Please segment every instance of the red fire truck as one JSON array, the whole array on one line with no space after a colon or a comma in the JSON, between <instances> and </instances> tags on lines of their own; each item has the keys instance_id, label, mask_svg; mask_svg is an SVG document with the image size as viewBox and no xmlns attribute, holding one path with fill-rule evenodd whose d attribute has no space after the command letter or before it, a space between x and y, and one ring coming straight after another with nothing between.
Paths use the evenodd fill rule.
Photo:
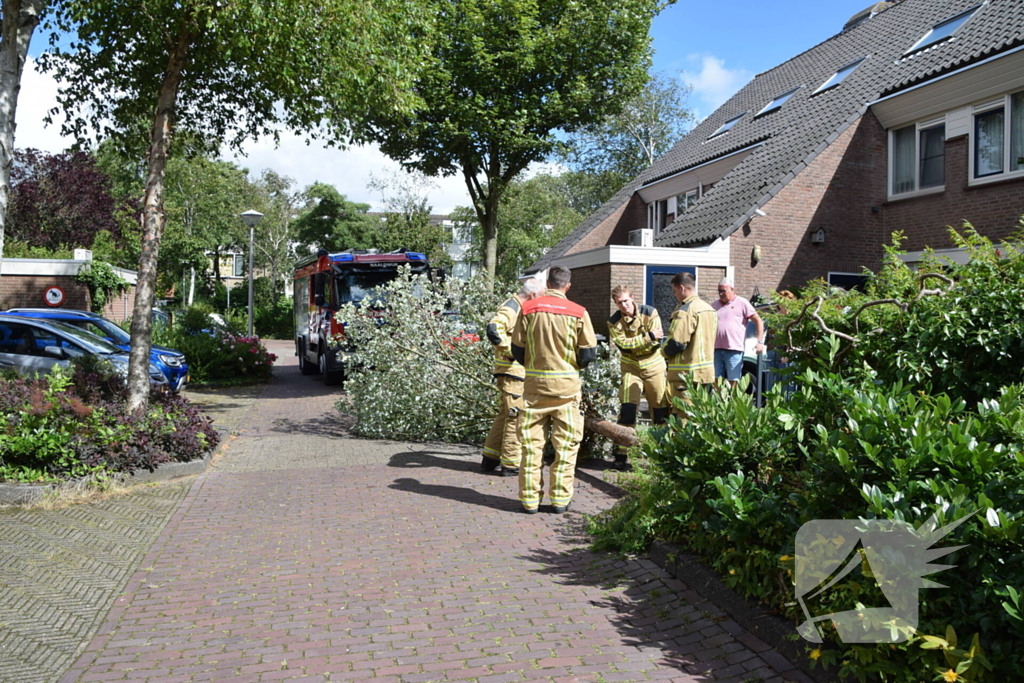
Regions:
<instances>
[{"instance_id":1,"label":"red fire truck","mask_svg":"<svg viewBox=\"0 0 1024 683\"><path fill-rule=\"evenodd\" d=\"M335 312L345 303L361 303L377 287L395 278L400 266L408 265L414 274L430 274L427 255L402 249L393 252L379 253L375 250L348 250L332 254L322 250L296 263L294 274L294 305L296 353L302 374L310 375L319 373L327 384L338 384L344 380L346 363L350 354L343 344L331 341L344 337L344 328L335 318Z\"/></svg>"}]
</instances>

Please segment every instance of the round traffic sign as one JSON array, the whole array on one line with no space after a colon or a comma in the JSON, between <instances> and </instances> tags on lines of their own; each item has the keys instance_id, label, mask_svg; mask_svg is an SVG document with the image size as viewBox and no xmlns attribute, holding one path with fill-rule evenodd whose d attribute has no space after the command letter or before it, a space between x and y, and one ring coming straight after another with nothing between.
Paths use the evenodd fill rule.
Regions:
<instances>
[{"instance_id":1,"label":"round traffic sign","mask_svg":"<svg viewBox=\"0 0 1024 683\"><path fill-rule=\"evenodd\" d=\"M52 307L58 307L65 301L65 293L63 289L57 286L51 286L44 291L44 300L46 304Z\"/></svg>"}]
</instances>

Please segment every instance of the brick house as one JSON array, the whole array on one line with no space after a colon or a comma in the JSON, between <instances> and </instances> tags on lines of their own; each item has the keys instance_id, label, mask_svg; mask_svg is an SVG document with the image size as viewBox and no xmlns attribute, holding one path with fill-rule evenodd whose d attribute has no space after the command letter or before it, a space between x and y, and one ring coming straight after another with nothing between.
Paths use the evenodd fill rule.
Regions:
<instances>
[{"instance_id":1,"label":"brick house","mask_svg":"<svg viewBox=\"0 0 1024 683\"><path fill-rule=\"evenodd\" d=\"M0 265L0 311L18 307L45 308L50 307L83 310L90 310L91 298L88 288L76 280L79 270L93 259L87 250L76 250L75 259L35 259L5 258ZM111 320L119 322L130 317L134 308L137 273L114 267L115 272L132 285L123 295L111 298L104 307L103 315Z\"/></svg>"},{"instance_id":2,"label":"brick house","mask_svg":"<svg viewBox=\"0 0 1024 683\"><path fill-rule=\"evenodd\" d=\"M721 275L732 276L741 295L798 287L817 277L845 287L859 282L863 268L877 269L892 231L903 230L911 262L928 246L957 259L946 230L967 220L990 239L1001 240L1016 232L1024 207L1024 4L1018 0L906 0L877 3L854 17L836 35L755 78L530 268L532 273L556 264L572 268L575 285L569 295L590 309L597 325L613 310L608 293L616 283L632 284L638 299L658 307L664 317L675 303L667 284L673 273L686 268L696 274L701 295L710 300Z\"/></svg>"}]
</instances>

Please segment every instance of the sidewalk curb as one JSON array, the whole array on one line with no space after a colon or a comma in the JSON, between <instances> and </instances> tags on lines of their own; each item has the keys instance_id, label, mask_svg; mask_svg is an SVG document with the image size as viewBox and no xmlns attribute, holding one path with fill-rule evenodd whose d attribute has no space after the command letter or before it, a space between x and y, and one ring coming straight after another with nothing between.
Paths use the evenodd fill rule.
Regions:
<instances>
[{"instance_id":1,"label":"sidewalk curb","mask_svg":"<svg viewBox=\"0 0 1024 683\"><path fill-rule=\"evenodd\" d=\"M726 585L717 572L704 564L699 557L676 545L656 540L648 551L649 559L678 580L727 613L729 617L752 635L781 654L811 681L815 683L839 683L843 681L832 672L819 667L811 670L800 639L792 640L797 635L795 627L787 620L769 612L762 606L744 597ZM577 469L576 476L593 486L615 488L622 496L625 492L617 485L606 481L592 473Z\"/></svg>"},{"instance_id":2,"label":"sidewalk curb","mask_svg":"<svg viewBox=\"0 0 1024 683\"><path fill-rule=\"evenodd\" d=\"M221 440L218 446L210 451L202 458L184 462L170 462L159 465L152 471L141 469L131 473L114 475L123 485L132 486L153 483L202 474L207 470L214 456L220 449L225 440L227 434L218 430ZM23 505L37 503L57 487L67 484L76 484L85 481L84 478L67 482L44 484L0 483L0 504L9 505Z\"/></svg>"}]
</instances>

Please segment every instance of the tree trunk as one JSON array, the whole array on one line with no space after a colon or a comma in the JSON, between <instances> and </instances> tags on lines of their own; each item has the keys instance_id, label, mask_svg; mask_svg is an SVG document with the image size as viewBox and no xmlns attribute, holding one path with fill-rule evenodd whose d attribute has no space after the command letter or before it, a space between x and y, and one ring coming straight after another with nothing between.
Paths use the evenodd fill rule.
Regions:
<instances>
[{"instance_id":1,"label":"tree trunk","mask_svg":"<svg viewBox=\"0 0 1024 683\"><path fill-rule=\"evenodd\" d=\"M497 247L497 211L494 207L485 212L481 222L483 234L483 266L490 280L494 280L496 273Z\"/></svg>"},{"instance_id":2,"label":"tree trunk","mask_svg":"<svg viewBox=\"0 0 1024 683\"><path fill-rule=\"evenodd\" d=\"M163 201L164 182L168 155L175 124L175 107L182 74L192 37L186 19L169 59L166 74L158 94L151 136L151 143L147 156L148 169L142 221L142 238L135 299L131 328L131 346L128 378L129 408L134 411L147 407L150 390L149 376L152 324L151 314L155 299L156 270L160 244L165 224Z\"/></svg>"},{"instance_id":3,"label":"tree trunk","mask_svg":"<svg viewBox=\"0 0 1024 683\"><path fill-rule=\"evenodd\" d=\"M10 177L13 164L16 111L22 76L32 35L48 5L48 0L2 0L2 35L0 39L0 272L2 265L6 220L10 197Z\"/></svg>"},{"instance_id":4,"label":"tree trunk","mask_svg":"<svg viewBox=\"0 0 1024 683\"><path fill-rule=\"evenodd\" d=\"M636 437L634 428L628 426L616 424L609 421L597 418L588 414L585 418L585 428L591 431L609 439L619 446L630 447L639 445L639 441Z\"/></svg>"},{"instance_id":5,"label":"tree trunk","mask_svg":"<svg viewBox=\"0 0 1024 683\"><path fill-rule=\"evenodd\" d=\"M193 304L194 299L195 281L195 268L193 265L190 269L189 291L188 295L187 304L190 308Z\"/></svg>"}]
</instances>

